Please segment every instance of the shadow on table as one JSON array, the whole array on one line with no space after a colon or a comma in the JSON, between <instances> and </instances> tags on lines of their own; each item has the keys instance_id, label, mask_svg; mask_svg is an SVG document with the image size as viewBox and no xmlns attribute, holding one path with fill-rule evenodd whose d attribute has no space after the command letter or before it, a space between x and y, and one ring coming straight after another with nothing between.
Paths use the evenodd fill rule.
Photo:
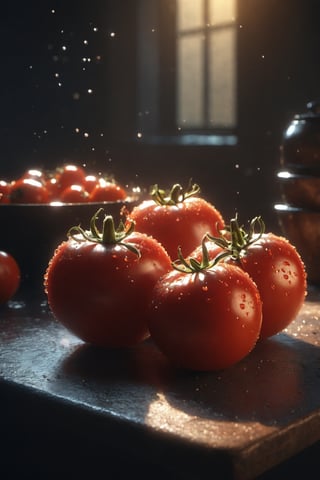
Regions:
<instances>
[{"instance_id":1,"label":"shadow on table","mask_svg":"<svg viewBox=\"0 0 320 480\"><path fill-rule=\"evenodd\" d=\"M83 345L74 351L72 355L65 359L61 368L63 375L70 379L77 377L93 388L103 385L105 391L120 385L130 385L134 388L139 385L143 394L145 407L154 400L159 392L163 394L167 402L175 408L199 417L243 422L254 421L268 425L285 424L307 414L320 406L319 390L320 386L319 368L320 364L320 348L285 334L281 334L258 344L250 355L233 367L217 372L192 372L174 368L149 340L131 349L109 350Z\"/></svg>"}]
</instances>

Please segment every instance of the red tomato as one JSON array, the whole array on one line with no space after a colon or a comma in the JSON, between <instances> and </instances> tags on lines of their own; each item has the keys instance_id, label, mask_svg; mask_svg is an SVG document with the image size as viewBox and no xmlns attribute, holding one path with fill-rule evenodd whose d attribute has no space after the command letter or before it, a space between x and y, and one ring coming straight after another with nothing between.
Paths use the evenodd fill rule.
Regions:
<instances>
[{"instance_id":1,"label":"red tomato","mask_svg":"<svg viewBox=\"0 0 320 480\"><path fill-rule=\"evenodd\" d=\"M261 327L262 309L259 293L256 286L248 274L238 267L222 263L210 269L184 271L173 270L161 278L156 284L153 295L149 320L149 329L154 342L165 355L177 366L194 370L204 371L224 369L240 361L253 349L258 339Z\"/></svg>"},{"instance_id":2,"label":"red tomato","mask_svg":"<svg viewBox=\"0 0 320 480\"><path fill-rule=\"evenodd\" d=\"M62 191L66 188L74 184L83 185L85 181L86 173L84 168L80 166L68 164L57 169L55 177L58 183L60 191Z\"/></svg>"},{"instance_id":3,"label":"red tomato","mask_svg":"<svg viewBox=\"0 0 320 480\"><path fill-rule=\"evenodd\" d=\"M8 182L4 180L0 180L0 203L9 203L10 200L9 197L11 186L12 185Z\"/></svg>"},{"instance_id":4,"label":"red tomato","mask_svg":"<svg viewBox=\"0 0 320 480\"><path fill-rule=\"evenodd\" d=\"M217 235L217 228L224 228L224 221L221 214L214 206L197 195L199 188L197 185L193 185L192 189L184 193L181 185L174 185L168 196L155 185L152 192L153 199L144 201L132 209L130 217L136 224L136 230L143 232L156 238L165 248L172 259L176 259L178 247L180 246L184 255L188 255L199 244L206 233Z\"/></svg>"},{"instance_id":5,"label":"red tomato","mask_svg":"<svg viewBox=\"0 0 320 480\"><path fill-rule=\"evenodd\" d=\"M27 178L37 180L43 182L41 183L45 183L46 179L46 175L45 174L42 170L38 169L27 169L21 178Z\"/></svg>"},{"instance_id":6,"label":"red tomato","mask_svg":"<svg viewBox=\"0 0 320 480\"><path fill-rule=\"evenodd\" d=\"M88 200L89 195L88 193L82 185L71 185L63 190L60 195L59 199L61 202L68 203L86 203Z\"/></svg>"},{"instance_id":7,"label":"red tomato","mask_svg":"<svg viewBox=\"0 0 320 480\"><path fill-rule=\"evenodd\" d=\"M207 244L210 258L214 258L218 253L224 250L228 254L224 261L230 263L238 265L249 274L256 284L260 293L263 305L263 318L260 339L266 338L274 335L286 328L295 318L302 307L306 294L306 271L302 259L294 246L286 238L270 233L264 233L264 226L259 219L254 219L251 225L258 222L262 229L260 233L255 233L254 227L248 235L238 225L236 220L232 220L232 235L228 234L220 246ZM198 253L193 251L192 256L198 258L199 248Z\"/></svg>"},{"instance_id":8,"label":"red tomato","mask_svg":"<svg viewBox=\"0 0 320 480\"><path fill-rule=\"evenodd\" d=\"M9 253L0 250L0 304L4 303L11 299L18 289L20 282L21 275L20 273L20 269L16 261Z\"/></svg>"},{"instance_id":9,"label":"red tomato","mask_svg":"<svg viewBox=\"0 0 320 480\"><path fill-rule=\"evenodd\" d=\"M101 178L91 192L89 196L89 202L98 202L111 201L109 202L125 200L127 196L126 191L119 185L115 182L106 180Z\"/></svg>"},{"instance_id":10,"label":"red tomato","mask_svg":"<svg viewBox=\"0 0 320 480\"><path fill-rule=\"evenodd\" d=\"M99 177L91 174L92 175L86 175L85 180L83 184L85 188L88 193L91 193L94 188L98 183L99 181Z\"/></svg>"},{"instance_id":11,"label":"red tomato","mask_svg":"<svg viewBox=\"0 0 320 480\"><path fill-rule=\"evenodd\" d=\"M148 307L153 287L158 279L172 268L170 259L164 249L156 240L141 233L132 231L133 224L115 231L112 216L104 217L102 232L99 231L96 225L97 218L101 211L100 209L90 222L91 232L84 231L79 227L71 228L69 239L58 246L48 266L45 276L45 287L50 308L57 319L67 328L84 341L95 345L115 347L129 346L140 342L149 335L147 324Z\"/></svg>"},{"instance_id":12,"label":"red tomato","mask_svg":"<svg viewBox=\"0 0 320 480\"><path fill-rule=\"evenodd\" d=\"M57 180L55 177L51 177L49 178L48 178L45 185L48 192L49 197L49 201L59 201L60 191L59 185Z\"/></svg>"},{"instance_id":13,"label":"red tomato","mask_svg":"<svg viewBox=\"0 0 320 480\"><path fill-rule=\"evenodd\" d=\"M28 204L41 203L46 203L49 201L49 197L48 192L46 188L43 183L37 180L30 178L21 178L13 183L11 187L10 196L10 203L16 203L23 204L30 203Z\"/></svg>"}]
</instances>

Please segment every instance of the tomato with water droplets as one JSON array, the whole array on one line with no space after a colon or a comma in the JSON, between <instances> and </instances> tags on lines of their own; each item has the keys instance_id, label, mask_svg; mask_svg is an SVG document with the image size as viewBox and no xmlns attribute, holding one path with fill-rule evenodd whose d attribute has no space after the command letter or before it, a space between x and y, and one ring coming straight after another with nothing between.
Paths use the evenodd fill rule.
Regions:
<instances>
[{"instance_id":1,"label":"tomato with water droplets","mask_svg":"<svg viewBox=\"0 0 320 480\"><path fill-rule=\"evenodd\" d=\"M227 232L227 237L213 239L213 243L207 242L207 249L211 259L222 253L226 255L224 261L239 266L248 273L257 285L263 303L263 317L260 338L267 338L280 332L288 326L297 316L304 302L307 290L307 278L304 263L294 245L285 238L270 232L265 233L263 221L258 217L252 221L248 234L238 224L235 218L231 222L231 232ZM197 258L201 253L201 247L191 254ZM254 227L257 223L261 226L260 231L256 232Z\"/></svg>"},{"instance_id":2,"label":"tomato with water droplets","mask_svg":"<svg viewBox=\"0 0 320 480\"><path fill-rule=\"evenodd\" d=\"M91 220L89 232L77 227L70 228L68 240L59 245L49 263L44 280L49 305L55 317L67 328L85 342L106 347L122 347L134 345L149 336L147 321L148 307L153 287L158 279L172 268L169 256L160 244L154 239L132 229L133 225L114 228L113 217L105 215L101 233L96 224L100 209Z\"/></svg>"},{"instance_id":3,"label":"tomato with water droplets","mask_svg":"<svg viewBox=\"0 0 320 480\"><path fill-rule=\"evenodd\" d=\"M174 261L177 257L178 247L181 247L183 254L188 255L201 242L202 238L206 233L217 234L219 228L223 228L224 222L222 215L215 206L198 195L199 190L199 186L195 184L189 187L186 191L179 184L175 184L169 193L159 189L157 185L152 188L151 193L152 199L143 201L132 210L130 217L136 224L136 229L154 237L164 246L170 256Z\"/></svg>"},{"instance_id":4,"label":"tomato with water droplets","mask_svg":"<svg viewBox=\"0 0 320 480\"><path fill-rule=\"evenodd\" d=\"M222 263L209 269L185 272L175 269L164 276L157 282L153 294L150 310L149 327L152 338L160 350L178 367L194 370L205 371L225 369L240 361L252 351L259 337L261 325L262 308L259 293L256 286L248 274L238 267Z\"/></svg>"}]
</instances>

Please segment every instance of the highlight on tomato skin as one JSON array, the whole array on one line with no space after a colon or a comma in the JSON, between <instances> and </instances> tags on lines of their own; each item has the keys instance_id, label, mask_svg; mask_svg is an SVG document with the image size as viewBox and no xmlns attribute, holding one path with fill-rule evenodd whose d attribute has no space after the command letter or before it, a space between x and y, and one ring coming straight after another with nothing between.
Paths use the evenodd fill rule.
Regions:
<instances>
[{"instance_id":1,"label":"highlight on tomato skin","mask_svg":"<svg viewBox=\"0 0 320 480\"><path fill-rule=\"evenodd\" d=\"M284 330L297 316L304 302L307 292L307 275L305 266L301 257L295 246L284 237L270 232L265 232L265 224L259 216L251 221L247 231L238 224L237 218L233 219L227 227L225 235L220 232L220 236L215 237L208 235L209 240L206 244L210 260L219 255L224 255L224 262L237 265L249 274L256 284L261 296L263 307L263 318L260 336L261 340L272 336ZM201 253L200 246L191 254L197 258Z\"/></svg>"},{"instance_id":2,"label":"highlight on tomato skin","mask_svg":"<svg viewBox=\"0 0 320 480\"><path fill-rule=\"evenodd\" d=\"M134 230L134 225L122 224L116 229L111 215L104 215L101 231L96 224L102 210L100 208L90 223L90 230L83 230L79 227L70 228L68 239L57 247L45 273L44 284L49 306L56 319L80 339L88 343L98 346L116 348L132 346L142 341L149 336L147 320L148 305L153 287L158 278L172 269L170 258L162 246L154 239Z\"/></svg>"},{"instance_id":3,"label":"highlight on tomato skin","mask_svg":"<svg viewBox=\"0 0 320 480\"><path fill-rule=\"evenodd\" d=\"M9 204L10 203L27 204L37 204L48 203L49 199L48 191L42 182L33 178L21 178L13 183L11 187L9 196L10 200Z\"/></svg>"},{"instance_id":4,"label":"highlight on tomato skin","mask_svg":"<svg viewBox=\"0 0 320 480\"><path fill-rule=\"evenodd\" d=\"M109 181L103 178L99 178L97 183L92 189L89 195L88 202L97 202L114 201L125 200L127 196L125 189L118 184L112 181Z\"/></svg>"},{"instance_id":5,"label":"highlight on tomato skin","mask_svg":"<svg viewBox=\"0 0 320 480\"><path fill-rule=\"evenodd\" d=\"M154 237L165 247L172 260L177 259L177 251L179 246L181 247L184 255L188 255L196 246L200 244L203 237L207 232L213 235L218 235L218 230L223 228L225 224L222 214L215 206L203 198L199 196L200 187L196 184L190 185L185 189L180 184L176 184L168 191L162 190L156 185L151 188L151 199L147 199L135 206L130 214L130 218L136 222L136 229Z\"/></svg>"},{"instance_id":6,"label":"highlight on tomato skin","mask_svg":"<svg viewBox=\"0 0 320 480\"><path fill-rule=\"evenodd\" d=\"M8 181L4 179L0 180L0 204L41 204L45 203L49 204L53 202L70 203L105 202L112 202L123 201L127 199L129 195L127 188L120 184L113 176L101 173L88 173L84 167L72 164L64 164L52 170L46 170L39 168L34 168L28 169L19 177Z\"/></svg>"},{"instance_id":7,"label":"highlight on tomato skin","mask_svg":"<svg viewBox=\"0 0 320 480\"><path fill-rule=\"evenodd\" d=\"M78 165L70 164L66 164L59 167L57 167L54 175L57 181L57 183L61 192L67 188L74 184L80 185L84 184L86 175L85 169Z\"/></svg>"},{"instance_id":8,"label":"highlight on tomato skin","mask_svg":"<svg viewBox=\"0 0 320 480\"><path fill-rule=\"evenodd\" d=\"M88 193L82 185L74 184L72 184L64 189L59 196L59 200L64 203L85 203L87 202L89 198L89 194Z\"/></svg>"},{"instance_id":9,"label":"highlight on tomato skin","mask_svg":"<svg viewBox=\"0 0 320 480\"><path fill-rule=\"evenodd\" d=\"M10 196L11 183L6 181L7 180L0 180L0 204L5 204L9 203L10 199L9 194Z\"/></svg>"},{"instance_id":10,"label":"highlight on tomato skin","mask_svg":"<svg viewBox=\"0 0 320 480\"><path fill-rule=\"evenodd\" d=\"M262 339L270 337L284 330L297 316L304 302L307 292L307 280L305 266L299 254L293 245L285 238L270 233L264 235L259 241L251 246L246 256L241 259L241 266L253 278L257 285L263 302L263 321L260 338Z\"/></svg>"},{"instance_id":11,"label":"highlight on tomato skin","mask_svg":"<svg viewBox=\"0 0 320 480\"><path fill-rule=\"evenodd\" d=\"M181 368L202 371L222 370L239 362L253 350L259 338L262 320L262 306L260 297L257 287L249 275L240 268L236 266L221 262L213 266L205 262L197 263L191 261L176 269L178 263L174 263L174 269L159 279L154 289L150 306L149 327L151 337L160 350L170 359L173 364Z\"/></svg>"}]
</instances>

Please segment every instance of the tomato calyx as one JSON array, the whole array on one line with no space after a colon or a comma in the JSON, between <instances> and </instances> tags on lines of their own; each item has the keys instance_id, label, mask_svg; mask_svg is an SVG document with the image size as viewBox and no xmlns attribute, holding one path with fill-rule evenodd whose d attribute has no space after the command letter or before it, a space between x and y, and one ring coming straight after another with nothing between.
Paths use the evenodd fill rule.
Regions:
<instances>
[{"instance_id":1,"label":"tomato calyx","mask_svg":"<svg viewBox=\"0 0 320 480\"><path fill-rule=\"evenodd\" d=\"M219 254L215 259L218 261L226 257L230 257L235 260L238 260L246 251L248 247L259 240L265 232L265 224L260 216L254 217L250 222L248 230L238 224L237 214L232 220L231 218L229 226L226 226L224 230L219 230L220 236L218 237L212 236L208 233L206 236L208 240L212 241L224 250Z\"/></svg>"},{"instance_id":2,"label":"tomato calyx","mask_svg":"<svg viewBox=\"0 0 320 480\"><path fill-rule=\"evenodd\" d=\"M174 184L170 190L168 191L159 188L157 184L153 185L150 190L150 194L155 203L161 206L170 205L176 205L183 202L185 199L197 194L200 190L199 184L192 184L191 180L185 190L180 184Z\"/></svg>"},{"instance_id":3,"label":"tomato calyx","mask_svg":"<svg viewBox=\"0 0 320 480\"><path fill-rule=\"evenodd\" d=\"M105 245L113 245L117 244L125 247L140 258L140 251L132 244L124 241L134 230L135 226L135 222L131 220L124 222L120 220L118 227L115 227L114 220L112 215L105 215L102 222L102 228L100 231L97 225L98 216L103 212L103 208L100 208L92 217L90 221L90 230L84 230L80 225L71 227L67 233L67 236L78 242L84 241L88 241Z\"/></svg>"},{"instance_id":4,"label":"tomato calyx","mask_svg":"<svg viewBox=\"0 0 320 480\"><path fill-rule=\"evenodd\" d=\"M187 260L183 255L180 245L178 248L178 259L172 262L171 264L173 268L183 273L198 273L209 269L213 267L217 262L216 258L210 260L209 254L206 245L207 238L208 237L204 236L201 243L202 253L201 260L196 260L198 259L189 256Z\"/></svg>"}]
</instances>

